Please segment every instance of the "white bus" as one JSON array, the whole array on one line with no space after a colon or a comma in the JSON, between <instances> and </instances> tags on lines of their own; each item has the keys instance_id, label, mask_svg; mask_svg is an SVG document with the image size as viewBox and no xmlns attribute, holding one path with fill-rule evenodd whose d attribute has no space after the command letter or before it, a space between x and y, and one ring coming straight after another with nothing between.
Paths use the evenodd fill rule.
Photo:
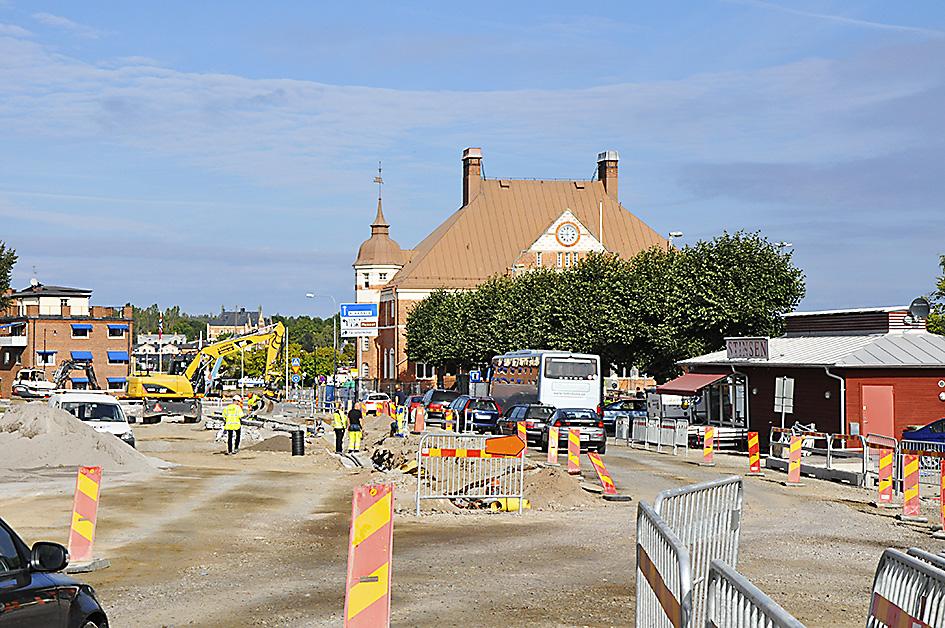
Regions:
<instances>
[{"instance_id":1,"label":"white bus","mask_svg":"<svg viewBox=\"0 0 945 628\"><path fill-rule=\"evenodd\" d=\"M503 410L514 405L529 403L538 403L559 408L583 408L600 412L602 393L600 359L597 355L548 350L520 350L496 356L492 360L490 374L490 394Z\"/></svg>"}]
</instances>

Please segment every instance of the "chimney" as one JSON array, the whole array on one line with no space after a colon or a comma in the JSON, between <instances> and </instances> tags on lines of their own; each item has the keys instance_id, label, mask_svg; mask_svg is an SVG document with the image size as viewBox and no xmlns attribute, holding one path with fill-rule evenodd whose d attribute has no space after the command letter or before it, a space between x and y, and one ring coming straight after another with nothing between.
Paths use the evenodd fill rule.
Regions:
<instances>
[{"instance_id":1,"label":"chimney","mask_svg":"<svg viewBox=\"0 0 945 628\"><path fill-rule=\"evenodd\" d=\"M616 150L608 150L598 154L597 162L598 166L597 176L599 181L601 181L608 195L615 200L618 200L618 164L619 156Z\"/></svg>"},{"instance_id":2,"label":"chimney","mask_svg":"<svg viewBox=\"0 0 945 628\"><path fill-rule=\"evenodd\" d=\"M465 206L477 196L480 190L481 184L481 169L482 155L481 148L470 147L463 150L463 206Z\"/></svg>"}]
</instances>

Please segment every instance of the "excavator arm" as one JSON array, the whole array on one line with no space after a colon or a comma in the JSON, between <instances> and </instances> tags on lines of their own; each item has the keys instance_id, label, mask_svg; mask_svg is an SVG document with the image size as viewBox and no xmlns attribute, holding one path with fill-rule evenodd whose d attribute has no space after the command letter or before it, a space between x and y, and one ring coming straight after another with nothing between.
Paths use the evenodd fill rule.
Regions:
<instances>
[{"instance_id":1,"label":"excavator arm","mask_svg":"<svg viewBox=\"0 0 945 628\"><path fill-rule=\"evenodd\" d=\"M238 352L247 348L267 343L267 359L265 375L267 381L276 366L278 357L282 348L285 331L284 323L278 322L275 324L249 334L224 340L207 346L200 350L184 371L183 375L192 382L203 365L216 360Z\"/></svg>"}]
</instances>

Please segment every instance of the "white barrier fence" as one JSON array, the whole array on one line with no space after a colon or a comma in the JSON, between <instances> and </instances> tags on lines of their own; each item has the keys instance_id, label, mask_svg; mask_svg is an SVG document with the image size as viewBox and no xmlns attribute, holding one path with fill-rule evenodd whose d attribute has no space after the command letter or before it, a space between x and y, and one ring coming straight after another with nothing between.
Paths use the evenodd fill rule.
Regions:
<instances>
[{"instance_id":1,"label":"white barrier fence","mask_svg":"<svg viewBox=\"0 0 945 628\"><path fill-rule=\"evenodd\" d=\"M865 486L869 471L869 448L865 439L862 435L839 434L812 431L796 432L786 428L772 427L769 440L769 454L765 464L769 468L781 470L786 472L789 464L788 455L791 438L796 436L802 439L801 474L819 478L845 482L855 486Z\"/></svg>"},{"instance_id":2,"label":"white barrier fence","mask_svg":"<svg viewBox=\"0 0 945 628\"><path fill-rule=\"evenodd\" d=\"M423 433L418 444L418 462L416 512L419 517L422 500L460 498L472 500L514 498L519 500L517 509L520 514L523 510L524 486L524 453L517 456L491 456L485 452L487 436L482 435L438 433Z\"/></svg>"},{"instance_id":3,"label":"white barrier fence","mask_svg":"<svg viewBox=\"0 0 945 628\"><path fill-rule=\"evenodd\" d=\"M690 625L692 598L691 572L688 552L684 544L675 533L647 503L639 502L637 515L636 576L636 626L682 628Z\"/></svg>"},{"instance_id":4,"label":"white barrier fence","mask_svg":"<svg viewBox=\"0 0 945 628\"><path fill-rule=\"evenodd\" d=\"M713 560L709 565L705 624L707 628L803 628L805 626L743 576L723 561Z\"/></svg>"},{"instance_id":5,"label":"white barrier fence","mask_svg":"<svg viewBox=\"0 0 945 628\"><path fill-rule=\"evenodd\" d=\"M652 444L658 452L662 452L666 449L671 449L673 454L677 455L680 448L687 452L689 422L683 419L659 418L646 418L638 417L633 419L628 432L628 444L641 446L648 451Z\"/></svg>"},{"instance_id":6,"label":"white barrier fence","mask_svg":"<svg viewBox=\"0 0 945 628\"><path fill-rule=\"evenodd\" d=\"M931 626L936 627L945 625L945 572L933 564L915 556L891 548L885 550L878 564L874 579L869 614L866 624L867 628L879 628L905 626Z\"/></svg>"}]
</instances>

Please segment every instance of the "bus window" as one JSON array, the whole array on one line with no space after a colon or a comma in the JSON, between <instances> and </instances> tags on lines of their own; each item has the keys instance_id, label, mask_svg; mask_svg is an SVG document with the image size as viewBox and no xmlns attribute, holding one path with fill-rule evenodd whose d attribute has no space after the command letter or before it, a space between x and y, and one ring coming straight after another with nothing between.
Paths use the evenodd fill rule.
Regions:
<instances>
[{"instance_id":1,"label":"bus window","mask_svg":"<svg viewBox=\"0 0 945 628\"><path fill-rule=\"evenodd\" d=\"M544 376L551 379L566 379L587 380L594 379L597 374L597 366L596 362L592 360L548 358L545 364Z\"/></svg>"}]
</instances>

